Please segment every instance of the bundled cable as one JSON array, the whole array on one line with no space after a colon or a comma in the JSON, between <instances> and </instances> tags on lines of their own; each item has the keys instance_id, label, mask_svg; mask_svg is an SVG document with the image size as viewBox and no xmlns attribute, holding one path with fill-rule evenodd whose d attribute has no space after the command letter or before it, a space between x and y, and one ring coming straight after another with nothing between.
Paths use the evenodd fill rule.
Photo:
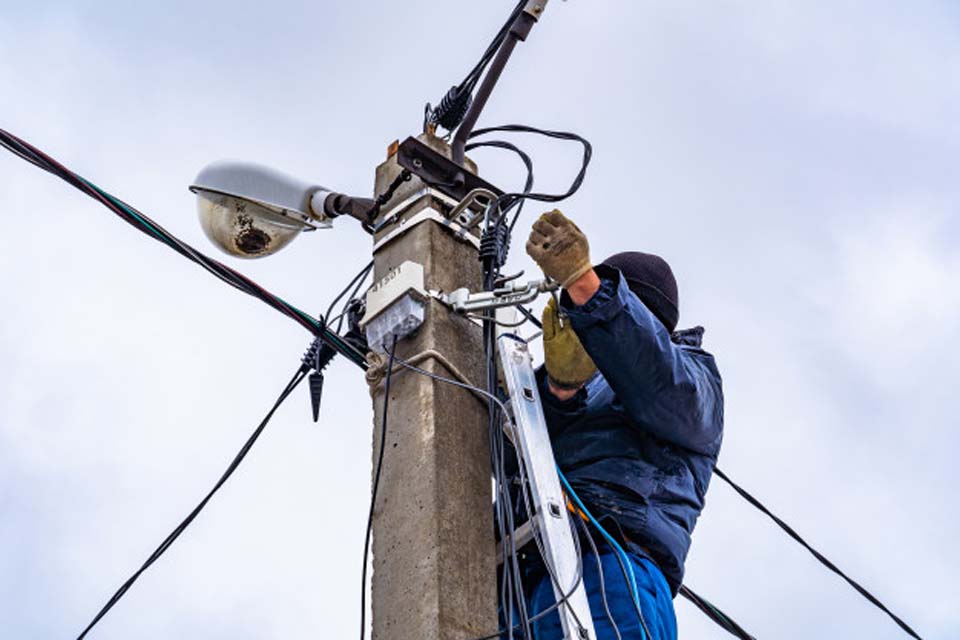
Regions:
<instances>
[{"instance_id":1,"label":"bundled cable","mask_svg":"<svg viewBox=\"0 0 960 640\"><path fill-rule=\"evenodd\" d=\"M470 139L495 132L520 133L532 133L556 139L578 142L583 147L581 167L565 193L553 194L533 192L515 193L508 193L500 196L498 204L502 212L506 210L523 200L532 200L549 203L556 203L567 199L576 193L582 185L589 165L592 158L592 146L588 140L576 133L542 129L526 125L511 124L477 129L470 133Z\"/></svg>"},{"instance_id":2,"label":"bundled cable","mask_svg":"<svg viewBox=\"0 0 960 640\"><path fill-rule=\"evenodd\" d=\"M320 335L327 344L359 366L366 368L365 356L318 320L270 292L239 272L203 254L174 236L157 223L135 208L105 191L81 176L71 171L57 161L18 137L0 128L0 145L32 164L60 178L105 206L133 227L161 242L181 255L204 268L222 281L258 299L292 319L315 335Z\"/></svg>"},{"instance_id":3,"label":"bundled cable","mask_svg":"<svg viewBox=\"0 0 960 640\"><path fill-rule=\"evenodd\" d=\"M690 588L685 585L681 585L679 592L705 614L709 618L730 634L742 640L757 640L747 632L737 623L731 618L711 603L694 592Z\"/></svg>"},{"instance_id":4,"label":"bundled cable","mask_svg":"<svg viewBox=\"0 0 960 640\"><path fill-rule=\"evenodd\" d=\"M485 282L493 282L487 276L496 272L506 261L510 238L522 210L522 204L527 200L551 203L563 201L575 194L583 184L592 156L592 146L588 140L575 133L541 129L525 125L512 124L478 129L471 133L470 138L496 132L519 133L532 133L552 138L578 142L583 148L581 166L567 190L563 193L555 194L532 191L533 177L532 162L527 154L511 143L500 141L472 142L470 148L485 146L498 147L514 151L520 156L527 168L528 176L523 192L509 192L501 195L493 205L493 215L487 217L482 237L486 242L481 258L485 265ZM507 215L515 206L517 210L508 224Z\"/></svg>"}]
</instances>

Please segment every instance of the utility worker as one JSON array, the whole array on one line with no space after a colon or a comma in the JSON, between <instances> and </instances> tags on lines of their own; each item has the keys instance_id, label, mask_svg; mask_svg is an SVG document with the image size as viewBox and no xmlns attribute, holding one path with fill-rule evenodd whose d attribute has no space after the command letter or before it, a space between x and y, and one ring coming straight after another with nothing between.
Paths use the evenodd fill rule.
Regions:
<instances>
[{"instance_id":1,"label":"utility worker","mask_svg":"<svg viewBox=\"0 0 960 640\"><path fill-rule=\"evenodd\" d=\"M712 356L701 348L702 327L677 332L678 312L677 285L669 265L657 256L636 252L616 254L597 267L591 263L587 238L574 223L557 210L542 215L534 224L525 249L547 275L563 285L559 308L551 299L543 314L545 365L537 371L539 388L556 461L580 499L611 536L622 545L632 564L642 616L653 640L677 638L676 619L672 601L683 581L684 563L721 444L723 416L721 378ZM606 603L623 640L642 638L640 617L614 550L593 530L599 548ZM597 562L584 543L583 575L598 640L618 638L605 611ZM555 600L549 575L534 575L530 605L533 614L550 607ZM554 613L532 623L536 640L562 639L559 617Z\"/></svg>"}]
</instances>

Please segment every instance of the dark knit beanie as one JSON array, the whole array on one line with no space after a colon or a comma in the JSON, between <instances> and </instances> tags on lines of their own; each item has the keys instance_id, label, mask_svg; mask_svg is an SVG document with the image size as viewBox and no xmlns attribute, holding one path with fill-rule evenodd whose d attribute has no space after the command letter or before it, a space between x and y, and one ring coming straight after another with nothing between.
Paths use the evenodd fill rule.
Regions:
<instances>
[{"instance_id":1,"label":"dark knit beanie","mask_svg":"<svg viewBox=\"0 0 960 640\"><path fill-rule=\"evenodd\" d=\"M607 259L600 265L619 270L625 278L630 289L661 322L670 333L675 330L679 319L677 282L669 265L662 257L640 252L624 252L613 255Z\"/></svg>"}]
</instances>

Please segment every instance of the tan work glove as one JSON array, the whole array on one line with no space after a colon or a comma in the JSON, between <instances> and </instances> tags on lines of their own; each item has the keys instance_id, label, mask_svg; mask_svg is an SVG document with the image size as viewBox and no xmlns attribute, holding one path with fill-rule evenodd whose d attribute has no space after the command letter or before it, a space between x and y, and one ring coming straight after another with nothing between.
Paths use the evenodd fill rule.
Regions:
<instances>
[{"instance_id":1,"label":"tan work glove","mask_svg":"<svg viewBox=\"0 0 960 640\"><path fill-rule=\"evenodd\" d=\"M577 389L594 375L598 369L583 347L570 322L566 322L561 326L555 298L550 298L542 316L544 349L547 374L555 386L564 389Z\"/></svg>"},{"instance_id":2,"label":"tan work glove","mask_svg":"<svg viewBox=\"0 0 960 640\"><path fill-rule=\"evenodd\" d=\"M592 268L589 253L589 246L586 237L576 225L559 211L555 210L542 214L534 224L526 246L526 251L542 269L545 274L566 287Z\"/></svg>"}]
</instances>

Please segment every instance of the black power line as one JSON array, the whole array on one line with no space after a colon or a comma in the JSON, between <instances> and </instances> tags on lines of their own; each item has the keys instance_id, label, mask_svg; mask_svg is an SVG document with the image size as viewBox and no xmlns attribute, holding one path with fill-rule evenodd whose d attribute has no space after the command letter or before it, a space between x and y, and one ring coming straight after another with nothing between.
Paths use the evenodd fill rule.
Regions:
<instances>
[{"instance_id":1,"label":"black power line","mask_svg":"<svg viewBox=\"0 0 960 640\"><path fill-rule=\"evenodd\" d=\"M199 265L226 283L260 300L289 317L314 334L319 336L334 349L362 368L366 368L365 355L328 328L320 321L268 291L246 276L196 250L167 231L160 225L135 208L98 187L83 177L71 171L50 156L16 136L0 128L0 145L32 164L60 178L92 198L100 202L129 224L166 245L184 257Z\"/></svg>"},{"instance_id":2,"label":"black power line","mask_svg":"<svg viewBox=\"0 0 960 640\"><path fill-rule=\"evenodd\" d=\"M384 384L384 396L378 457L375 469L365 535L362 571L361 575L360 634L360 640L364 640L366 628L366 587L373 519L387 441L386 436L388 424L388 414L391 382L397 342L397 338L395 336L390 347Z\"/></svg>"},{"instance_id":3,"label":"black power line","mask_svg":"<svg viewBox=\"0 0 960 640\"><path fill-rule=\"evenodd\" d=\"M214 486L188 515L161 543L150 555L140 568L124 582L79 635L77 640L82 640L89 632L127 592L140 576L155 562L160 558L195 519L211 499L230 477L244 459L263 431L278 408L303 379L310 367L302 364L281 393L270 410L241 448Z\"/></svg>"},{"instance_id":4,"label":"black power line","mask_svg":"<svg viewBox=\"0 0 960 640\"><path fill-rule=\"evenodd\" d=\"M729 485L742 497L753 506L769 517L785 532L793 539L806 549L824 566L842 578L852 587L866 599L885 613L903 630L912 637L920 640L920 636L900 618L887 608L882 602L853 579L848 576L831 561L805 541L796 531L785 522L774 514L757 499L731 480L723 471L715 467L714 472Z\"/></svg>"},{"instance_id":5,"label":"black power line","mask_svg":"<svg viewBox=\"0 0 960 640\"><path fill-rule=\"evenodd\" d=\"M687 599L705 614L709 618L732 635L742 640L756 640L752 635L747 632L737 623L730 617L704 598L695 593L687 585L681 585L679 593Z\"/></svg>"}]
</instances>

